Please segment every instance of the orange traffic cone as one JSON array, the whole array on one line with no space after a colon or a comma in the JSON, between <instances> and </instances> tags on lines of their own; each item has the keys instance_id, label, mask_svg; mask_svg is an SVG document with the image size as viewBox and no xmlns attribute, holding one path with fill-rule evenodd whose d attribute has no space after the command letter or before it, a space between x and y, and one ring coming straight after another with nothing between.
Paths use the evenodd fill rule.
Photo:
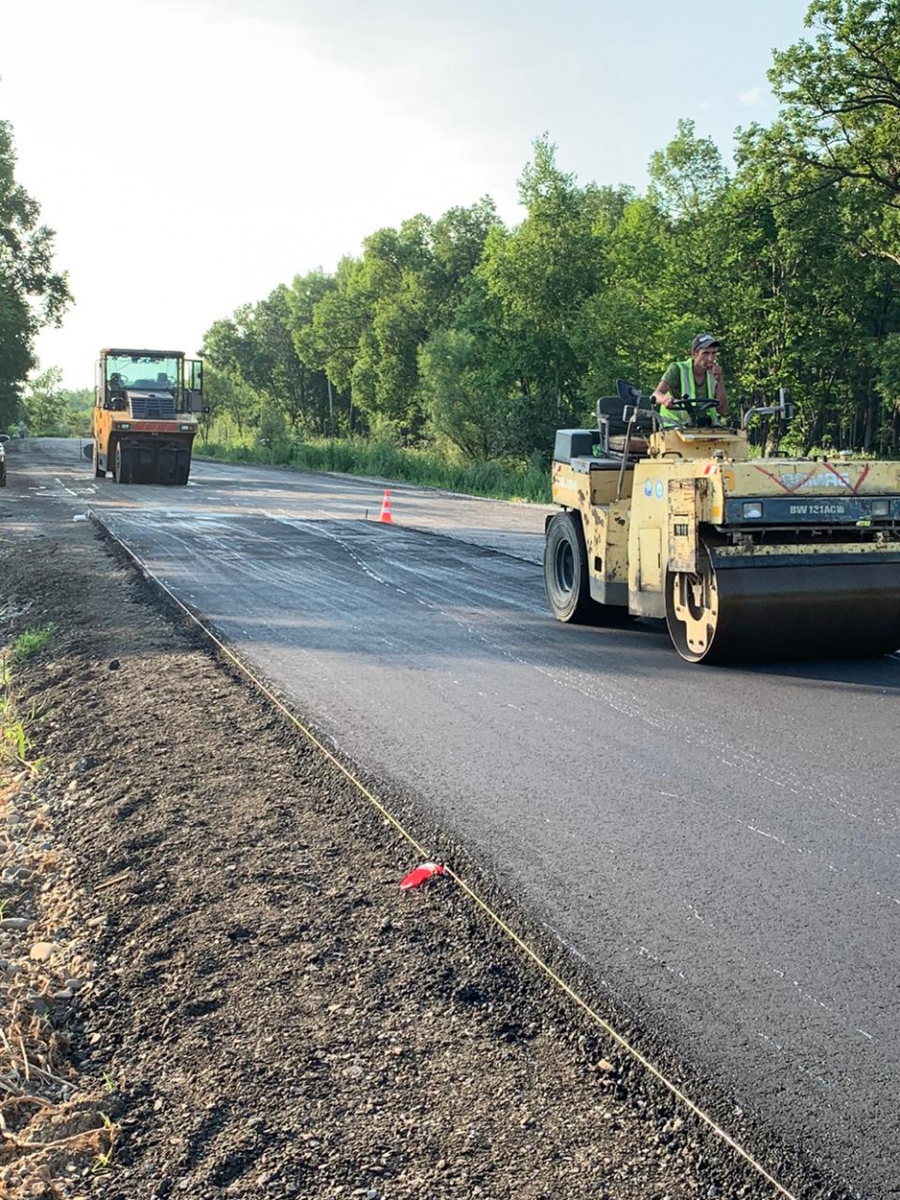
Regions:
<instances>
[{"instance_id":1,"label":"orange traffic cone","mask_svg":"<svg viewBox=\"0 0 900 1200\"><path fill-rule=\"evenodd\" d=\"M385 489L379 520L381 522L388 523L392 523L390 500L390 494L388 489Z\"/></svg>"}]
</instances>

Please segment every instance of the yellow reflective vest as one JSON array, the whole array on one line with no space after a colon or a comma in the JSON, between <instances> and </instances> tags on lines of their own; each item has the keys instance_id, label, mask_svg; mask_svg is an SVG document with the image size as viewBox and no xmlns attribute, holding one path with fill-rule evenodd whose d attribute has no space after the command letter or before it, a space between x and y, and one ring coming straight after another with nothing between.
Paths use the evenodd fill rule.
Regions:
<instances>
[{"instance_id":1,"label":"yellow reflective vest","mask_svg":"<svg viewBox=\"0 0 900 1200\"><path fill-rule=\"evenodd\" d=\"M693 370L693 363L691 359L675 363L679 370L681 383L680 394L674 399L681 399L685 397L693 400L697 399L696 383ZM684 414L661 405L659 411L664 423L679 424L684 420ZM701 398L715 399L716 380L712 372L707 370L706 377L706 396Z\"/></svg>"}]
</instances>

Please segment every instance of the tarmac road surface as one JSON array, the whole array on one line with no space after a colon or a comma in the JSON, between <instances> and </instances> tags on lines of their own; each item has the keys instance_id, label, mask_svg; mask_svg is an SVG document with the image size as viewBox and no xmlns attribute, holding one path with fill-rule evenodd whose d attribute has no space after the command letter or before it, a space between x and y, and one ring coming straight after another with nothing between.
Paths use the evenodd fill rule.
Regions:
<instances>
[{"instance_id":1,"label":"tarmac road surface","mask_svg":"<svg viewBox=\"0 0 900 1200\"><path fill-rule=\"evenodd\" d=\"M575 955L599 974L612 994L696 1067L872 1200L898 1194L897 1098L900 1093L900 838L897 779L900 657L736 669L692 667L678 659L658 624L634 623L615 629L563 627L548 616L539 569L545 508L472 500L392 484L393 526L376 522L384 484L256 467L195 463L188 488L124 487L93 479L74 442L49 439L14 445L2 511L11 513L30 487L45 489L80 514L90 507L183 599L192 605L368 770L417 794L447 830L465 838Z\"/></svg>"}]
</instances>

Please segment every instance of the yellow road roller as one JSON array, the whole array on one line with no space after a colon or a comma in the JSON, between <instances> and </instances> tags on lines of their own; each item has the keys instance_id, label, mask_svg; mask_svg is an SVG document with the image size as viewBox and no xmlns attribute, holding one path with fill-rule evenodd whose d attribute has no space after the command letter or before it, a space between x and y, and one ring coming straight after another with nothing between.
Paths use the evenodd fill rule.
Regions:
<instances>
[{"instance_id":1,"label":"yellow road roller","mask_svg":"<svg viewBox=\"0 0 900 1200\"><path fill-rule=\"evenodd\" d=\"M148 483L184 485L188 482L193 441L199 429L197 413L209 411L203 404L202 362L186 358L183 351L107 348L100 351L96 369L96 391L92 422L93 444L84 448L85 457L91 457L96 477L103 478L111 470L117 484Z\"/></svg>"},{"instance_id":2,"label":"yellow road roller","mask_svg":"<svg viewBox=\"0 0 900 1200\"><path fill-rule=\"evenodd\" d=\"M788 415L783 395L778 407L750 409L739 428L718 423L713 400L683 400L670 403L681 423L665 426L651 400L627 382L618 383L619 395L597 402L597 428L557 430L552 471L552 497L562 510L548 518L545 531L544 580L550 607L559 621L604 623L630 616L664 619L675 650L690 663L705 663L880 655L900 649L900 463L863 460L845 453L833 458L750 458L746 428L753 418Z\"/></svg>"}]
</instances>

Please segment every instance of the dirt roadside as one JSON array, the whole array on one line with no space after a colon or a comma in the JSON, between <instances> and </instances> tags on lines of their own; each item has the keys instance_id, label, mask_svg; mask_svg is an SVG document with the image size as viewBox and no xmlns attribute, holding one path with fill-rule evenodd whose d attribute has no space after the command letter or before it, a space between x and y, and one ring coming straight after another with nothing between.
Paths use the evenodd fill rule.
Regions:
<instances>
[{"instance_id":1,"label":"dirt roadside","mask_svg":"<svg viewBox=\"0 0 900 1200\"><path fill-rule=\"evenodd\" d=\"M583 1016L445 879L403 894L398 881L417 863L414 853L358 792L192 631L177 620L93 527L47 497L29 495L21 478L14 506L0 498L0 649L26 629L54 622L52 643L14 672L19 711L37 705L31 731L44 771L0 789L0 1023L10 1052L0 1058L0 1194L12 1197L365 1197L369 1200L451 1197L641 1200L778 1195ZM847 1193L801 1172L803 1200ZM797 1183L799 1168L773 1149L766 1164ZM414 832L429 845L440 846L424 818Z\"/></svg>"}]
</instances>

